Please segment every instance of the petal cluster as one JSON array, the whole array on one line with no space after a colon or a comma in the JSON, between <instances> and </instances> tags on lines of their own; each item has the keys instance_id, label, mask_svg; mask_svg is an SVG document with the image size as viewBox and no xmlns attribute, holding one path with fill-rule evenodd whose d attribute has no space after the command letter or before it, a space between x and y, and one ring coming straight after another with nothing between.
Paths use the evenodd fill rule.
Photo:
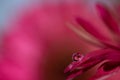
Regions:
<instances>
[{"instance_id":1,"label":"petal cluster","mask_svg":"<svg viewBox=\"0 0 120 80\"><path fill-rule=\"evenodd\" d=\"M85 40L91 44L96 46L101 48L100 49L100 50L93 51L87 54L88 55L83 55L80 53L74 53L72 58L73 60L73 62L66 68L64 72L66 73L70 73L66 80L71 80L78 76L87 71L93 67L99 64L100 66L98 67L95 75L88 80L103 80L109 77L119 71L120 61L120 50L119 41L120 31L118 22L115 17L111 12L105 5L99 3L95 5L98 14L101 19L106 26L108 30L109 31L110 31L113 37L111 38L107 37L104 35L98 30L97 30L95 26L86 20L82 19L81 17L77 17L76 20L77 24L80 25L81 30L79 30L73 25L68 25L73 31Z\"/></svg>"}]
</instances>

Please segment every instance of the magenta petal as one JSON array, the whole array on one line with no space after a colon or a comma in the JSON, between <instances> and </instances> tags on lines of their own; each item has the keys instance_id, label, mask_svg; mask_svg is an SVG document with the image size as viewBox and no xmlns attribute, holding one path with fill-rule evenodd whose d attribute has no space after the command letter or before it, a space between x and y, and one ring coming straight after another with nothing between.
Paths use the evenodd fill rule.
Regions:
<instances>
[{"instance_id":1,"label":"magenta petal","mask_svg":"<svg viewBox=\"0 0 120 80\"><path fill-rule=\"evenodd\" d=\"M74 61L66 68L64 72L67 73L65 72L69 73L70 73L70 74L67 79L68 80L70 80L79 75L86 71L97 64L103 60L104 59L100 57L102 56L99 57L99 55L103 55L101 54L108 52L109 50L104 49L106 50L102 49L104 50L99 50L95 51L90 54L86 55L84 58L79 61ZM97 53L99 54L96 54Z\"/></svg>"},{"instance_id":2,"label":"magenta petal","mask_svg":"<svg viewBox=\"0 0 120 80\"><path fill-rule=\"evenodd\" d=\"M112 48L119 49L120 49L119 46L118 46L111 42L111 40L107 37L103 36L105 35L100 34L100 32L96 30L94 26L85 20L79 17L77 18L76 19L77 23L82 26L85 30L95 37L101 42L105 45Z\"/></svg>"},{"instance_id":3,"label":"magenta petal","mask_svg":"<svg viewBox=\"0 0 120 80\"><path fill-rule=\"evenodd\" d=\"M116 33L120 33L119 29L119 25L118 24L110 13L106 7L101 4L98 3L96 6L98 12L100 16L104 22L109 28L110 30L116 32Z\"/></svg>"},{"instance_id":4,"label":"magenta petal","mask_svg":"<svg viewBox=\"0 0 120 80\"><path fill-rule=\"evenodd\" d=\"M107 62L105 63L99 68L98 69L97 73L91 78L88 80L93 80L100 79L101 80L106 79L118 72L120 69L118 66L119 66L119 63L111 62Z\"/></svg>"},{"instance_id":5,"label":"magenta petal","mask_svg":"<svg viewBox=\"0 0 120 80\"><path fill-rule=\"evenodd\" d=\"M64 73L65 73L69 72L72 68L74 64L74 62L73 62L69 65L68 66L64 71Z\"/></svg>"},{"instance_id":6,"label":"magenta petal","mask_svg":"<svg viewBox=\"0 0 120 80\"><path fill-rule=\"evenodd\" d=\"M79 71L70 75L71 76L68 76L66 80L71 80L75 78L77 76L78 76L83 73L82 69L81 71Z\"/></svg>"},{"instance_id":7,"label":"magenta petal","mask_svg":"<svg viewBox=\"0 0 120 80\"><path fill-rule=\"evenodd\" d=\"M85 30L95 37L100 40L109 40L101 34L99 33L101 32L97 31L93 25L87 21L79 17L77 17L76 20L78 24L82 26Z\"/></svg>"},{"instance_id":8,"label":"magenta petal","mask_svg":"<svg viewBox=\"0 0 120 80\"><path fill-rule=\"evenodd\" d=\"M69 80L83 73L84 72L88 71L90 69L100 63L104 61L108 61L103 64L102 65L98 70L98 71L95 77L92 78L98 78L106 75L107 75L112 71L114 71L119 65L120 67L120 56L119 51L114 50L110 49L104 49L102 50L98 50L90 53L84 57L81 61L73 62L70 65L72 65L71 67L69 66L68 67L69 70L66 72L70 72L70 74L68 78L68 80ZM102 73L101 71L102 69ZM91 79L93 80L95 79Z\"/></svg>"}]
</instances>

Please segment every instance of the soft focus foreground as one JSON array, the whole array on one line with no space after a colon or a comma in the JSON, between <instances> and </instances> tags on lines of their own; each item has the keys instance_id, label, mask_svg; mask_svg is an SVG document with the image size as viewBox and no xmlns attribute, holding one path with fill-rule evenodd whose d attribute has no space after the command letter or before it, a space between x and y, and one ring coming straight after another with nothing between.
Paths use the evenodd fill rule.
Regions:
<instances>
[{"instance_id":1,"label":"soft focus foreground","mask_svg":"<svg viewBox=\"0 0 120 80\"><path fill-rule=\"evenodd\" d=\"M73 24L77 26L76 22L75 21L76 17L80 17L88 21L94 25L101 33L101 34L110 38L111 41L111 33L108 33L107 30L106 25L100 20L94 7L96 3L91 3L87 2L80 0L82 1L76 2L72 1L68 3L67 1L59 4L49 4L47 3L41 6L33 6L26 10L24 10L24 9L20 11L19 16L15 17L15 21L13 18L12 20L8 26L12 27L3 34L3 40L1 49L0 72L0 80L65 80L67 76L64 72L63 73L65 67L71 62L71 57L72 53L77 52L83 53L83 54L97 49L101 49L99 47L93 46L88 43L82 38L75 34L73 30L71 30L68 26L69 24ZM75 80L84 80L89 78L94 72L94 68L93 70L80 76L81 77ZM119 78L118 74L114 76L107 80L118 80Z\"/></svg>"}]
</instances>

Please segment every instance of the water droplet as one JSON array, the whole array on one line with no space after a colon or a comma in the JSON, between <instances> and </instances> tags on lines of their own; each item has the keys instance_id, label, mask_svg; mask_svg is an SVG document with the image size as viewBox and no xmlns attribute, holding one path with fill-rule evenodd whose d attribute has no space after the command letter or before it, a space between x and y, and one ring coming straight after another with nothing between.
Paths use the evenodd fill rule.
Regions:
<instances>
[{"instance_id":1,"label":"water droplet","mask_svg":"<svg viewBox=\"0 0 120 80\"><path fill-rule=\"evenodd\" d=\"M84 56L82 54L78 53L74 53L72 57L73 61L81 61L82 60Z\"/></svg>"}]
</instances>

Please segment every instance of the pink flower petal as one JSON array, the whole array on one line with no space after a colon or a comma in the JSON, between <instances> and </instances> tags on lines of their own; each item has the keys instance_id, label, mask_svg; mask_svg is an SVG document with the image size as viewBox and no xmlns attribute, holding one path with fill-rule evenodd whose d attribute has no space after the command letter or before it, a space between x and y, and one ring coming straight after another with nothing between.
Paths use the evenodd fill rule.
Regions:
<instances>
[{"instance_id":1,"label":"pink flower petal","mask_svg":"<svg viewBox=\"0 0 120 80\"><path fill-rule=\"evenodd\" d=\"M113 17L109 10L107 9L108 8L103 5L99 3L99 4L96 5L96 6L98 13L104 22L108 27L110 30L115 32L119 34L120 33L119 26L115 19Z\"/></svg>"},{"instance_id":2,"label":"pink flower petal","mask_svg":"<svg viewBox=\"0 0 120 80\"><path fill-rule=\"evenodd\" d=\"M76 20L79 25L80 25L88 32L92 35L96 37L97 39L102 40L108 40L105 36L101 35L99 31L97 31L93 25L87 21L79 17L77 17Z\"/></svg>"},{"instance_id":3,"label":"pink flower petal","mask_svg":"<svg viewBox=\"0 0 120 80\"><path fill-rule=\"evenodd\" d=\"M95 37L100 41L107 46L114 48L119 49L119 46L118 46L113 43L112 43L111 39L108 39L110 38L103 36L105 35L100 34L100 32L96 30L94 26L85 20L79 17L77 18L76 19L77 23L82 26L85 30Z\"/></svg>"},{"instance_id":4,"label":"pink flower petal","mask_svg":"<svg viewBox=\"0 0 120 80\"><path fill-rule=\"evenodd\" d=\"M104 63L104 64L99 67L101 68L98 68L98 70L95 75L91 78L89 79L92 80L96 79L101 80L106 79L118 72L120 69L118 66L120 66L120 64L119 63L111 62L108 62Z\"/></svg>"},{"instance_id":5,"label":"pink flower petal","mask_svg":"<svg viewBox=\"0 0 120 80\"><path fill-rule=\"evenodd\" d=\"M100 50L94 51L85 56L81 61L75 62L71 62L73 63L69 65L72 65L67 72L69 71L70 73L70 77L69 75L68 80L77 76L83 73L84 72L88 71L90 69L100 63L104 61L109 61L105 63L102 63L102 66L97 70L100 71L101 71L101 69L105 70L99 73L99 72L96 73L98 74L94 77L99 76L96 78L101 77L102 77L110 73L109 71L111 71L118 67L119 66L120 66L119 62L120 64L120 58L119 58L120 56L119 51L114 50L110 49L102 49L104 50ZM106 73L103 72L106 71Z\"/></svg>"}]
</instances>

